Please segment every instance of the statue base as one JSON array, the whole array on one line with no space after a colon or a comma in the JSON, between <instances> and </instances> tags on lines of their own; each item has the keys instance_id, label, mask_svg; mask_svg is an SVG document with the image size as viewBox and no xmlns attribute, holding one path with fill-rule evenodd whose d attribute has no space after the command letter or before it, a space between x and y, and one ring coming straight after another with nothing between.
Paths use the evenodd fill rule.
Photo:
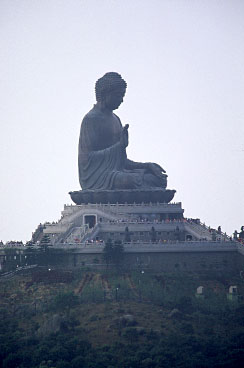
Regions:
<instances>
[{"instance_id":1,"label":"statue base","mask_svg":"<svg viewBox=\"0 0 244 368\"><path fill-rule=\"evenodd\" d=\"M130 204L135 203L169 203L173 198L176 191L167 189L155 188L157 189L145 189L123 190L84 190L69 192L70 196L74 203L78 205L92 203L90 204L99 203L105 204L108 203L118 203L122 204L126 203Z\"/></svg>"}]
</instances>

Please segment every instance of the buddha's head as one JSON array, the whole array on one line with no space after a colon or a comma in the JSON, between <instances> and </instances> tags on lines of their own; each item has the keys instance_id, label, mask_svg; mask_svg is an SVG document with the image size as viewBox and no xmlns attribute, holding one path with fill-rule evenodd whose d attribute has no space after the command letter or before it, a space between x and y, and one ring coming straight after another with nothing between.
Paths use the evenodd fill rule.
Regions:
<instances>
[{"instance_id":1,"label":"buddha's head","mask_svg":"<svg viewBox=\"0 0 244 368\"><path fill-rule=\"evenodd\" d=\"M118 108L123 101L127 86L126 82L122 79L121 75L115 72L108 72L104 76L97 80L95 87L96 97L97 102L102 104L105 107L112 111Z\"/></svg>"}]
</instances>

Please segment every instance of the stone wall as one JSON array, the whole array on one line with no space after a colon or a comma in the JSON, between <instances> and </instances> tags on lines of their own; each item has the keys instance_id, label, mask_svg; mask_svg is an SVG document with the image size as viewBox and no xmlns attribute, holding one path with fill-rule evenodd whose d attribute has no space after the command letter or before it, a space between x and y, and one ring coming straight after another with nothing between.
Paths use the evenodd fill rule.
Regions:
<instances>
[{"instance_id":1,"label":"stone wall","mask_svg":"<svg viewBox=\"0 0 244 368\"><path fill-rule=\"evenodd\" d=\"M225 252L220 252L160 252L151 252L125 253L124 256L123 267L126 269L149 269L157 271L168 271L172 272L177 271L190 271L194 272L203 271L214 271L237 272L244 268L244 257L236 252ZM101 253L92 254L84 253L69 253L65 255L59 256L61 267L76 268L87 266L96 268L105 268L106 266Z\"/></svg>"},{"instance_id":2,"label":"stone wall","mask_svg":"<svg viewBox=\"0 0 244 368\"><path fill-rule=\"evenodd\" d=\"M168 271L173 272L178 270L191 272L200 271L206 272L211 271L238 272L244 269L244 253L240 253L239 249L235 242L180 242L166 244L152 243L130 244L124 244L125 251L123 265L124 269L149 269L157 271ZM0 262L2 267L2 271L25 265L35 264L57 268L70 268L89 267L97 269L106 267L103 257L103 244L88 244L78 245L68 248L67 246L51 247L45 252L38 249L26 253L26 247L8 250L2 249L0 253Z\"/></svg>"}]
</instances>

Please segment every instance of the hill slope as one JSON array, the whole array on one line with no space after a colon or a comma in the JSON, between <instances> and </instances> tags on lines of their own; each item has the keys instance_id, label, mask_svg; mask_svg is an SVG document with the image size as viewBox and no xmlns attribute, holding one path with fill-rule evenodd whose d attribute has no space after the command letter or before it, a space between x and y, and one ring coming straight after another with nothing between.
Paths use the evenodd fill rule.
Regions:
<instances>
[{"instance_id":1,"label":"hill slope","mask_svg":"<svg viewBox=\"0 0 244 368\"><path fill-rule=\"evenodd\" d=\"M214 274L148 273L141 271L126 273L81 271L73 275L73 280L69 277L67 283L57 281L61 276L48 270L40 275L27 274L0 281L0 304L1 312L0 335L0 367L40 368L51 367L56 368L77 367L156 367L241 367L244 356L244 304L241 297L244 292L243 281L237 276ZM227 300L227 293L230 285L238 285L239 301L235 300L231 301ZM205 296L199 298L195 297L196 289L199 285L204 286Z\"/></svg>"}]
</instances>

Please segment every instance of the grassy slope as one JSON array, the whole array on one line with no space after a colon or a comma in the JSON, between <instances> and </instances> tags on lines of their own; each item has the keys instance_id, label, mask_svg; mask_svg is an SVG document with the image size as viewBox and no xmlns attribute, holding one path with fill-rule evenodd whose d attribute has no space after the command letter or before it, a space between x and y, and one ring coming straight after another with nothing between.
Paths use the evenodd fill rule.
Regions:
<instances>
[{"instance_id":1,"label":"grassy slope","mask_svg":"<svg viewBox=\"0 0 244 368\"><path fill-rule=\"evenodd\" d=\"M238 318L238 313L243 315L243 302L231 303L227 301L226 294L230 285L238 285L239 294L243 296L244 290L243 281L238 277L211 275L183 274L178 273L172 274L143 274L138 271L130 274L102 273L96 273L89 271L83 271L76 274L74 281L68 284L63 283L47 284L31 282L31 275L17 276L10 280L0 282L0 306L2 315L17 321L18 325L27 337L38 336L38 327L42 326L56 314L63 316L66 322L66 328L79 338L90 342L94 348L106 345L111 345L117 342L125 344L146 343L155 338L157 339L180 335L193 336L197 338L208 339L228 338L239 333L244 333L242 317ZM206 291L206 297L203 301L195 297L196 286L203 285ZM122 322L123 316L128 314L133 315L133 323ZM179 310L173 316L169 315L175 307Z\"/></svg>"}]
</instances>

